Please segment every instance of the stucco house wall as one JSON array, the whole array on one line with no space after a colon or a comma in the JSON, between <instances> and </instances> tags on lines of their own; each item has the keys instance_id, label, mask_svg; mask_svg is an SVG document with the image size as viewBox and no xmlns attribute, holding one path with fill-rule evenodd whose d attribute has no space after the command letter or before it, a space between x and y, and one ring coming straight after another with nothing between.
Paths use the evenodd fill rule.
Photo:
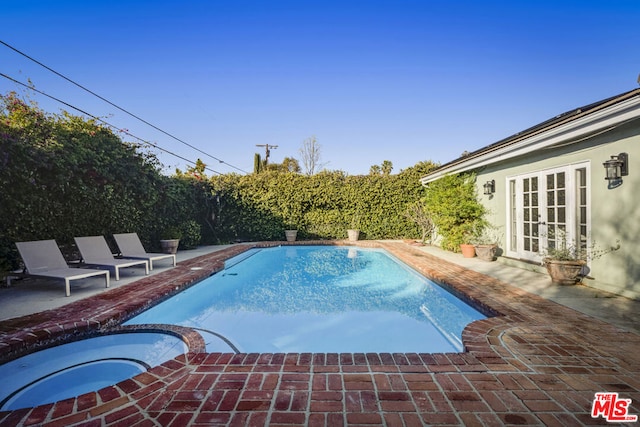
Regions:
<instances>
[{"instance_id":1,"label":"stucco house wall","mask_svg":"<svg viewBox=\"0 0 640 427\"><path fill-rule=\"evenodd\" d=\"M472 171L476 173L479 200L489 209L488 220L497 227L501 236L502 255L499 261L531 269L542 260L543 247L538 257L532 250L529 259L519 258L519 253L508 249L517 243L514 231L522 221L522 216L513 210L516 179L538 173L543 177L561 168L579 168L586 178L586 217L589 241L594 241L599 248L608 248L620 242L620 249L590 262L589 277L582 282L586 285L640 300L640 248L637 244L640 238L640 90L639 89L576 110L567 117L563 115L444 165L420 180L425 185L446 174ZM624 151L629 157L629 173L616 188L608 188L603 162ZM483 183L495 180L495 192L490 195L483 194ZM541 213L539 233L544 233L545 214ZM543 191L538 197L546 197Z\"/></svg>"}]
</instances>

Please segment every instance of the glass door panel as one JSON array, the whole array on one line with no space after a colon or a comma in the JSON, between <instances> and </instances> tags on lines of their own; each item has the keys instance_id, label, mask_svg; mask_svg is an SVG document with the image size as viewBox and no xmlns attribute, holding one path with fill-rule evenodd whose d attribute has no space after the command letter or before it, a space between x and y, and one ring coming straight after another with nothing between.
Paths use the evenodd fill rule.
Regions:
<instances>
[{"instance_id":1,"label":"glass door panel","mask_svg":"<svg viewBox=\"0 0 640 427\"><path fill-rule=\"evenodd\" d=\"M547 213L546 224L547 229L545 247L550 248L558 248L563 247L566 241L572 238L567 234L566 201L566 176L565 172L546 173L546 202L547 206L546 209Z\"/></svg>"},{"instance_id":2,"label":"glass door panel","mask_svg":"<svg viewBox=\"0 0 640 427\"><path fill-rule=\"evenodd\" d=\"M539 262L545 249L560 247L566 242L578 242L585 248L589 231L588 172L587 166L570 166L514 177L509 180L509 246L506 252L510 256Z\"/></svg>"},{"instance_id":3,"label":"glass door panel","mask_svg":"<svg viewBox=\"0 0 640 427\"><path fill-rule=\"evenodd\" d=\"M539 247L539 223L538 213L539 209L538 202L538 177L532 177L528 178L523 178L523 202L522 206L523 216L523 231L522 235L523 249L527 252L537 252Z\"/></svg>"}]
</instances>

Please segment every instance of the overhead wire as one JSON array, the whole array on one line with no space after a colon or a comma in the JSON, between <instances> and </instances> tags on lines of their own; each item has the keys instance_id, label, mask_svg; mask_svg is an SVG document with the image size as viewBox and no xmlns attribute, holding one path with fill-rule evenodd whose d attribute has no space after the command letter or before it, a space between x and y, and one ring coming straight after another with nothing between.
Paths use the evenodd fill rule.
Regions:
<instances>
[{"instance_id":1,"label":"overhead wire","mask_svg":"<svg viewBox=\"0 0 640 427\"><path fill-rule=\"evenodd\" d=\"M0 44L1 44L39 65L67 81L114 107L160 132L173 139L193 149L202 154L230 167L245 173L249 173L242 169L214 156L209 154L179 138L164 130L121 107L103 97L71 79L21 51L5 42L0 39Z\"/></svg>"},{"instance_id":2,"label":"overhead wire","mask_svg":"<svg viewBox=\"0 0 640 427\"><path fill-rule=\"evenodd\" d=\"M175 153L165 149L154 143L143 139L131 133L126 129L122 129L110 123L99 117L93 115L71 104L26 84L15 79L1 72L0 71L0 76L29 89L79 112L105 125L114 130L125 134L144 144L149 145L157 149L196 166L195 162ZM222 173L205 166L205 169L217 174L222 175Z\"/></svg>"}]
</instances>

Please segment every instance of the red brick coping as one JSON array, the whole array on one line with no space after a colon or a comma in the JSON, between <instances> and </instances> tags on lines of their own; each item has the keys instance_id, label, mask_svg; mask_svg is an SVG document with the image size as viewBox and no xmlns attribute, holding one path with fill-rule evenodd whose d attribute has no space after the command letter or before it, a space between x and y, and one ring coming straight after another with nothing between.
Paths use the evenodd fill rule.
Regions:
<instances>
[{"instance_id":1,"label":"red brick coping","mask_svg":"<svg viewBox=\"0 0 640 427\"><path fill-rule=\"evenodd\" d=\"M496 316L470 324L463 332L464 353L408 354L371 353L311 354L206 353L200 336L187 328L149 325L132 328L165 331L180 335L189 346L190 352L116 385L59 402L11 412L0 412L0 426L31 425L135 426L170 425L401 425L607 425L603 419L591 419L590 411L595 392L614 391L631 400L630 414L640 414L640 337L484 275L459 267L400 242L364 242L357 246L382 247L428 277ZM120 323L223 268L225 260L253 247L293 244L347 244L343 242L268 243L238 245L181 263L173 269L56 309L28 316L0 322L0 362L5 362L40 348L105 333L132 329Z\"/></svg>"}]
</instances>

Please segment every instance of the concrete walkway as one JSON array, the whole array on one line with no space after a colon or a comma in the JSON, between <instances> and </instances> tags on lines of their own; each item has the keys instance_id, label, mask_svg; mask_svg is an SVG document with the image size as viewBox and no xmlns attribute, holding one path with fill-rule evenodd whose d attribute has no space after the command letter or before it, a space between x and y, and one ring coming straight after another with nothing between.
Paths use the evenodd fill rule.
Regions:
<instances>
[{"instance_id":1,"label":"concrete walkway","mask_svg":"<svg viewBox=\"0 0 640 427\"><path fill-rule=\"evenodd\" d=\"M120 288L145 277L143 268L133 267L120 270L120 280L116 281L111 273L110 287L106 289L103 277L71 281L71 296L65 297L64 291L64 282L41 278L32 277L21 279L12 279L12 287L6 287L6 282L0 283L0 321L53 309L114 289ZM216 246L205 246L190 250L182 250L177 253L177 263L224 249L231 245L218 245ZM154 268L150 273L150 277L172 269L172 265L169 259L154 262Z\"/></svg>"},{"instance_id":2,"label":"concrete walkway","mask_svg":"<svg viewBox=\"0 0 640 427\"><path fill-rule=\"evenodd\" d=\"M510 266L498 261L494 262L488 262L475 258L464 258L461 254L445 251L433 246L423 246L418 248L425 252L474 271L496 278L504 282L591 316L595 317L622 329L640 334L640 301L609 293L589 286L592 280L584 279L583 284L572 286L558 286L552 284L548 274L538 272L533 269L525 269Z\"/></svg>"}]
</instances>

